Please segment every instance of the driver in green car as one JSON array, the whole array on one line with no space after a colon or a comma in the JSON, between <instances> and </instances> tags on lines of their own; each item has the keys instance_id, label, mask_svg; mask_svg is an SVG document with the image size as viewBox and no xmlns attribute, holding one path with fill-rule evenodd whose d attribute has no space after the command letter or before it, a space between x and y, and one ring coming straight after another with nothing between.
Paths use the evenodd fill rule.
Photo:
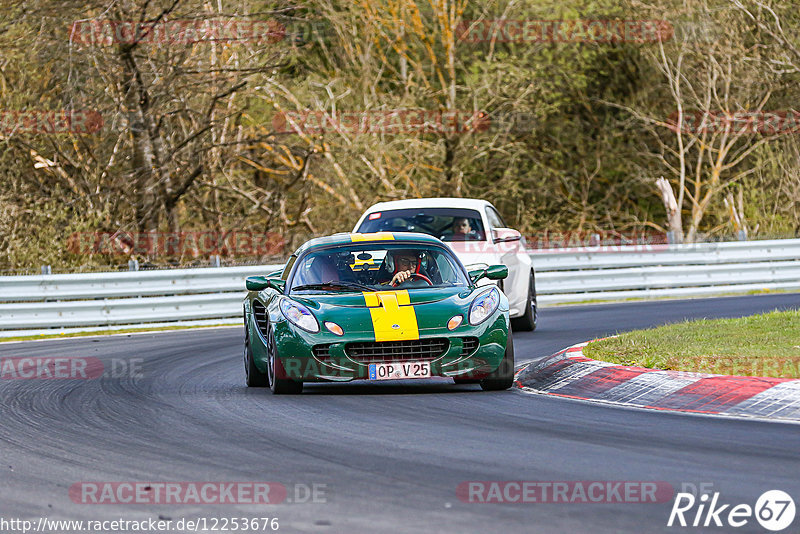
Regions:
<instances>
[{"instance_id":1,"label":"driver in green car","mask_svg":"<svg viewBox=\"0 0 800 534\"><path fill-rule=\"evenodd\" d=\"M416 276L427 280L428 278L422 270L422 262L419 254L412 250L392 250L387 253L382 270L391 275L391 279L382 280L380 285L387 285L396 286L410 280Z\"/></svg>"}]
</instances>

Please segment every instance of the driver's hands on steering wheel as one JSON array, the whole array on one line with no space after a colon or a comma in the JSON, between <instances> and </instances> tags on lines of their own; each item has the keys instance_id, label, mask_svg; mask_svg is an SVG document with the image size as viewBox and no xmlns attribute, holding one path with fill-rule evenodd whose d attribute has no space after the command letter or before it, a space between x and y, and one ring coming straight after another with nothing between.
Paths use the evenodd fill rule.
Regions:
<instances>
[{"instance_id":1,"label":"driver's hands on steering wheel","mask_svg":"<svg viewBox=\"0 0 800 534\"><path fill-rule=\"evenodd\" d=\"M395 286L408 280L411 278L413 274L411 270L407 270L403 271L399 271L395 274L390 282L391 286Z\"/></svg>"}]
</instances>

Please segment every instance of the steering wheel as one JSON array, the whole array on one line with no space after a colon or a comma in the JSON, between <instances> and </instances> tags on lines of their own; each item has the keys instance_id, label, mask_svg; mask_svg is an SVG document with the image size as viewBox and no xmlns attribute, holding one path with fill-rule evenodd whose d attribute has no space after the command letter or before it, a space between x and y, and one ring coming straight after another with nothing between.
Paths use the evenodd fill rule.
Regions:
<instances>
[{"instance_id":1,"label":"steering wheel","mask_svg":"<svg viewBox=\"0 0 800 534\"><path fill-rule=\"evenodd\" d=\"M419 278L426 282L429 286L433 286L434 285L430 279L427 276L420 273L412 273L408 279L404 281L399 284L392 284L394 288L395 287L401 284L411 280L415 278Z\"/></svg>"}]
</instances>

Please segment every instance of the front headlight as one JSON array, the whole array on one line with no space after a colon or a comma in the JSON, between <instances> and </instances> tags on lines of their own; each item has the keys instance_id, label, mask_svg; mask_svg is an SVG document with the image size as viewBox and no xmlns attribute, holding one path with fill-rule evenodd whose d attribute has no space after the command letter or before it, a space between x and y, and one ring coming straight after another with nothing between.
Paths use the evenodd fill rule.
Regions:
<instances>
[{"instance_id":1,"label":"front headlight","mask_svg":"<svg viewBox=\"0 0 800 534\"><path fill-rule=\"evenodd\" d=\"M288 321L302 329L312 333L319 332L320 328L316 319L310 310L306 306L285 298L280 301L280 308L284 316Z\"/></svg>"},{"instance_id":2,"label":"front headlight","mask_svg":"<svg viewBox=\"0 0 800 534\"><path fill-rule=\"evenodd\" d=\"M500 297L499 292L495 286L491 290L487 291L476 297L470 307L469 318L469 323L474 326L479 324L491 316L498 307L500 302Z\"/></svg>"}]
</instances>

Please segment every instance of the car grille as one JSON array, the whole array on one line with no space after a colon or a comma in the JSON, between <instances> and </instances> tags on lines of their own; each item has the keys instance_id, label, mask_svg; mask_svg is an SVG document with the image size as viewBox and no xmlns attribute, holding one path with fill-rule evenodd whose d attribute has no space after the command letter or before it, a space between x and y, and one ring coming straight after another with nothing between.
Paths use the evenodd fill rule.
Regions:
<instances>
[{"instance_id":1,"label":"car grille","mask_svg":"<svg viewBox=\"0 0 800 534\"><path fill-rule=\"evenodd\" d=\"M325 365L330 365L334 363L334 358L331 356L330 351L331 344L319 344L312 347L312 352L315 359L319 362Z\"/></svg>"},{"instance_id":2,"label":"car grille","mask_svg":"<svg viewBox=\"0 0 800 534\"><path fill-rule=\"evenodd\" d=\"M442 356L449 347L449 340L445 338L434 338L428 339L396 341L347 343L344 350L349 358L360 363L375 363L405 361L434 360Z\"/></svg>"},{"instance_id":3,"label":"car grille","mask_svg":"<svg viewBox=\"0 0 800 534\"><path fill-rule=\"evenodd\" d=\"M261 333L265 336L269 335L268 334L267 325L267 311L264 305L255 299L252 304L253 312L256 324Z\"/></svg>"},{"instance_id":4,"label":"car grille","mask_svg":"<svg viewBox=\"0 0 800 534\"><path fill-rule=\"evenodd\" d=\"M320 344L318 345L314 345L312 348L313 355L320 360L324 360L330 357L330 348L331 344Z\"/></svg>"},{"instance_id":5,"label":"car grille","mask_svg":"<svg viewBox=\"0 0 800 534\"><path fill-rule=\"evenodd\" d=\"M479 342L478 338L474 337L466 337L461 339L463 344L462 349L462 356L468 356L475 352L479 346Z\"/></svg>"}]
</instances>

